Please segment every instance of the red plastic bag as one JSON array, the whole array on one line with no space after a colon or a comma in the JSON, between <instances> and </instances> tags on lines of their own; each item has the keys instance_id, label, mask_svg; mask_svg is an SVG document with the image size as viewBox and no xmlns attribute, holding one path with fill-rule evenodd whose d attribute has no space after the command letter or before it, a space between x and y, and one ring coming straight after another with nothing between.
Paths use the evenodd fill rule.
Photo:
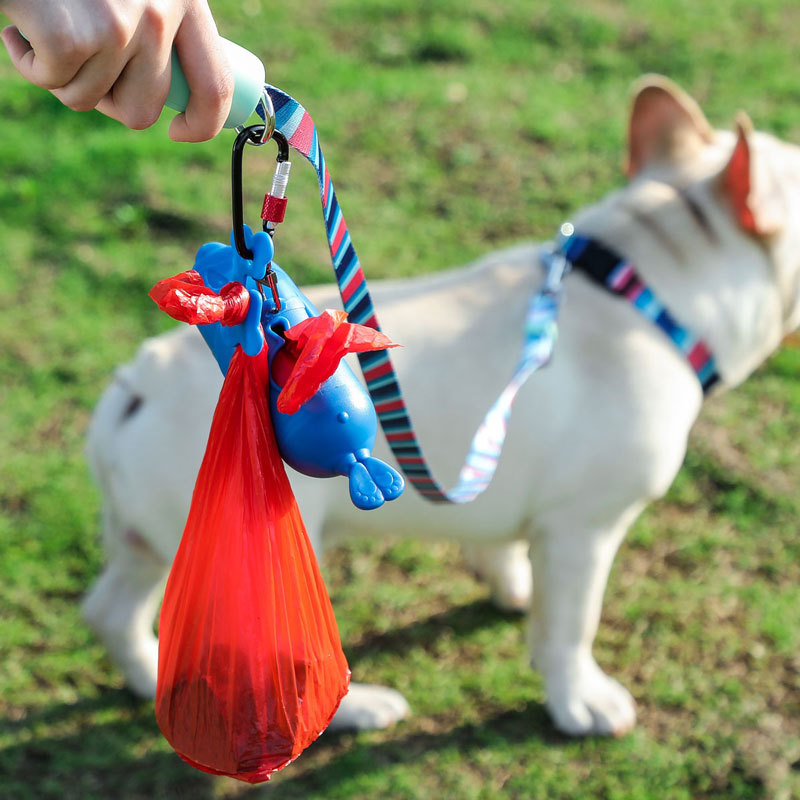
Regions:
<instances>
[{"instance_id":1,"label":"red plastic bag","mask_svg":"<svg viewBox=\"0 0 800 800\"><path fill-rule=\"evenodd\" d=\"M282 413L293 414L316 393L322 384L334 374L342 358L347 354L397 347L385 334L371 327L347 322L347 312L325 309L320 315L310 317L294 325L283 333L287 343L276 356L276 360L283 355L278 364L273 361L273 377L283 388L277 399L277 409ZM284 380L276 376L276 371L289 373ZM280 363L284 360L291 363Z\"/></svg>"},{"instance_id":2,"label":"red plastic bag","mask_svg":"<svg viewBox=\"0 0 800 800\"><path fill-rule=\"evenodd\" d=\"M207 287L199 273L193 269L159 281L148 294L159 307L174 319L192 324L203 324L219 322L227 326L238 324L244 320L247 315L250 299L248 291L242 283L232 282L225 285L218 293Z\"/></svg>"},{"instance_id":3,"label":"red plastic bag","mask_svg":"<svg viewBox=\"0 0 800 800\"><path fill-rule=\"evenodd\" d=\"M222 389L181 543L172 567L161 612L156 715L161 731L184 760L206 772L226 775L253 783L262 781L297 757L327 726L348 687L350 673L341 647L335 617L275 442L267 404L267 351L251 359L237 347Z\"/></svg>"}]
</instances>

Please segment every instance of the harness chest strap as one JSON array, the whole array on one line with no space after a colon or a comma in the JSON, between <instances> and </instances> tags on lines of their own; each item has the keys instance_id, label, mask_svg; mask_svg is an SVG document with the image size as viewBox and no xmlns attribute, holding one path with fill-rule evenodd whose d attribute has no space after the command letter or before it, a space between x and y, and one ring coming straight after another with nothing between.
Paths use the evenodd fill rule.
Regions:
<instances>
[{"instance_id":1,"label":"harness chest strap","mask_svg":"<svg viewBox=\"0 0 800 800\"><path fill-rule=\"evenodd\" d=\"M564 243L561 250L571 265L585 274L594 282L616 295L626 299L641 313L663 331L684 355L697 376L705 394L720 380L713 354L706 343L677 321L657 297L653 290L646 285L630 262L595 240L575 234Z\"/></svg>"}]
</instances>

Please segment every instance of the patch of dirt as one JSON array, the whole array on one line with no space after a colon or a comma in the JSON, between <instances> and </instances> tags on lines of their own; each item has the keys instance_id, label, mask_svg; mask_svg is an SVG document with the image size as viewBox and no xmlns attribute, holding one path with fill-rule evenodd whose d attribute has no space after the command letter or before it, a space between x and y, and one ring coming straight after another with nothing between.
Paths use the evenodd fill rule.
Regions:
<instances>
[{"instance_id":1,"label":"patch of dirt","mask_svg":"<svg viewBox=\"0 0 800 800\"><path fill-rule=\"evenodd\" d=\"M691 445L702 453L713 458L726 470L741 476L753 485L770 493L791 494L798 490L797 481L791 476L777 469L764 471L754 467L749 459L747 451L733 441L731 428L715 422L711 414L703 414L696 424L691 436Z\"/></svg>"}]
</instances>

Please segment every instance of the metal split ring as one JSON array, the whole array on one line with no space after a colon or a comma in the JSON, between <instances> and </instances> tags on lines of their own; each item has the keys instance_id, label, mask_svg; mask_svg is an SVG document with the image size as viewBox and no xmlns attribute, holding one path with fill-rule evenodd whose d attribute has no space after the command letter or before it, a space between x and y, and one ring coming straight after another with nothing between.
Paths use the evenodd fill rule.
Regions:
<instances>
[{"instance_id":1,"label":"metal split ring","mask_svg":"<svg viewBox=\"0 0 800 800\"><path fill-rule=\"evenodd\" d=\"M276 122L274 107L270 96L266 86L262 89L262 94L256 108L262 108L258 115L263 117L264 121L262 129L258 137L249 136L247 139L248 143L259 146L263 145L272 138L275 130ZM247 129L245 125L239 125L235 127L235 131L240 134Z\"/></svg>"}]
</instances>

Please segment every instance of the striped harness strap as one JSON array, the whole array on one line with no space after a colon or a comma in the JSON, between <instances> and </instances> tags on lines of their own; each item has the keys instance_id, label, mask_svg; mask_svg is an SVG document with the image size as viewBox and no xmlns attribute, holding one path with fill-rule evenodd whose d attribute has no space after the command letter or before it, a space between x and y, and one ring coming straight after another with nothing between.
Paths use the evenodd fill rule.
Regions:
<instances>
[{"instance_id":1,"label":"striped harness strap","mask_svg":"<svg viewBox=\"0 0 800 800\"><path fill-rule=\"evenodd\" d=\"M550 360L556 338L561 279L566 269L566 261L562 255L553 254L548 260L544 285L530 300L526 318L522 351L512 378L488 412L476 433L455 487L449 491L442 488L429 469L414 431L388 351L359 354L360 364L381 425L391 449L410 483L429 501L443 503L466 503L472 501L486 489L493 478L505 438L512 405L519 390L530 376ZM266 86L276 114L275 128L284 135L290 145L309 161L317 174L328 243L338 287L350 321L380 329L364 275L338 202L319 142L314 122L304 108L287 94L271 86Z\"/></svg>"},{"instance_id":2,"label":"striped harness strap","mask_svg":"<svg viewBox=\"0 0 800 800\"><path fill-rule=\"evenodd\" d=\"M616 295L627 299L637 310L654 323L667 335L685 356L698 378L705 394L720 380L714 358L708 345L679 323L659 300L651 288L644 283L631 264L618 254L606 248L596 241L575 234L563 245L562 250L573 268L582 271L594 282Z\"/></svg>"}]
</instances>

